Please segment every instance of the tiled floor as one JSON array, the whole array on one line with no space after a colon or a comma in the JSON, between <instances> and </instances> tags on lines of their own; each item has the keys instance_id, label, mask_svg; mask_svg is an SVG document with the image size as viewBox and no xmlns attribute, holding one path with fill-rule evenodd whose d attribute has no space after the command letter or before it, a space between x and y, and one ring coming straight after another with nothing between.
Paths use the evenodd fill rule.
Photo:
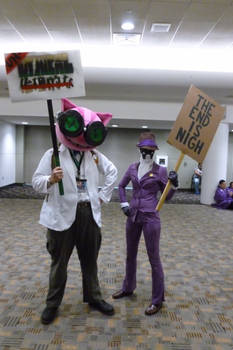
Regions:
<instances>
[{"instance_id":1,"label":"tiled floor","mask_svg":"<svg viewBox=\"0 0 233 350\"><path fill-rule=\"evenodd\" d=\"M82 300L80 267L75 251L71 257L66 292L60 310L59 316L53 324L44 327L40 322L40 314L43 309L47 288L50 259L45 247L45 229L38 224L38 217L42 201L37 199L18 199L0 198L0 327L0 350L137 350L233 350L233 211L219 210L205 205L164 204L161 213L162 229L160 250L165 274L166 290L166 300L160 313L151 317L144 316L144 311L150 302L151 294L151 273L143 238L141 239L138 260L137 288L133 297L112 301L111 294L120 287L124 275L125 245L124 231L125 219L119 207L119 203L113 202L103 207L102 245L99 258L99 278L104 298L115 306L116 314L112 317L104 316L90 309Z\"/></svg>"}]
</instances>

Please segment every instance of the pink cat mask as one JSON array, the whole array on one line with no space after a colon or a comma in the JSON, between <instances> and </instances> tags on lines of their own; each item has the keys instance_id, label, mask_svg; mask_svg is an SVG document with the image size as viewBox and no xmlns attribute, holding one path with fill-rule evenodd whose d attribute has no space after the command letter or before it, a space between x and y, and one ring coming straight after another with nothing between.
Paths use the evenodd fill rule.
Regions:
<instances>
[{"instance_id":1,"label":"pink cat mask","mask_svg":"<svg viewBox=\"0 0 233 350\"><path fill-rule=\"evenodd\" d=\"M67 147L74 150L80 151L84 151L91 150L103 143L106 136L107 131L106 126L111 119L113 114L105 113L98 113L88 109L84 107L80 107L76 105L67 99L62 99L62 112L58 114L56 126L56 134L59 141Z\"/></svg>"}]
</instances>

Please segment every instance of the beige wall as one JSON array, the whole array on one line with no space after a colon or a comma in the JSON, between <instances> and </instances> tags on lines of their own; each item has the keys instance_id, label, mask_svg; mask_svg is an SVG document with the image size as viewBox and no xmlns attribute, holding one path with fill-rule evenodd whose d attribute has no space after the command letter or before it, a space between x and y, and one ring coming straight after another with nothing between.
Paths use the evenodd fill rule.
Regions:
<instances>
[{"instance_id":1,"label":"beige wall","mask_svg":"<svg viewBox=\"0 0 233 350\"><path fill-rule=\"evenodd\" d=\"M50 134L50 130L48 126L26 126L24 134L24 182L31 184L32 176L41 158L46 150L52 147L51 137Z\"/></svg>"},{"instance_id":2,"label":"beige wall","mask_svg":"<svg viewBox=\"0 0 233 350\"><path fill-rule=\"evenodd\" d=\"M117 184L131 163L138 161L139 157L139 152L136 146L141 129L114 129L109 129L107 137L103 145L99 146L98 149L114 162L119 172ZM24 178L26 183L31 183L32 175L40 159L46 150L51 147L51 140L49 127L45 126L25 126L25 136ZM168 156L168 170L173 170L180 152L166 142L170 130L153 130L156 135L156 139L159 149L156 154ZM183 188L190 188L190 184L193 171L196 165L195 161L188 157L185 157L182 163L179 171L180 187Z\"/></svg>"}]
</instances>

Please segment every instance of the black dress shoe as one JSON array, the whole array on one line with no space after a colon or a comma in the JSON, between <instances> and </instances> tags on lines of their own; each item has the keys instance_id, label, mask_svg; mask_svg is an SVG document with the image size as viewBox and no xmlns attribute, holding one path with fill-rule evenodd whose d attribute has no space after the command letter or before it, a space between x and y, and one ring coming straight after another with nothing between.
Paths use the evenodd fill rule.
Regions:
<instances>
[{"instance_id":1,"label":"black dress shoe","mask_svg":"<svg viewBox=\"0 0 233 350\"><path fill-rule=\"evenodd\" d=\"M145 311L145 314L149 316L157 313L162 307L163 303L162 302L158 304L150 304Z\"/></svg>"},{"instance_id":2,"label":"black dress shoe","mask_svg":"<svg viewBox=\"0 0 233 350\"><path fill-rule=\"evenodd\" d=\"M133 295L133 292L127 292L120 290L116 292L112 295L113 300L114 299L118 299L129 296Z\"/></svg>"},{"instance_id":3,"label":"black dress shoe","mask_svg":"<svg viewBox=\"0 0 233 350\"><path fill-rule=\"evenodd\" d=\"M101 312L106 315L113 315L115 312L113 306L109 304L103 300L96 300L98 301L90 302L89 301L89 306L90 306L95 309Z\"/></svg>"},{"instance_id":4,"label":"black dress shoe","mask_svg":"<svg viewBox=\"0 0 233 350\"><path fill-rule=\"evenodd\" d=\"M43 311L41 317L41 323L44 324L48 324L52 323L55 318L57 315L58 311L58 307L46 307Z\"/></svg>"}]
</instances>

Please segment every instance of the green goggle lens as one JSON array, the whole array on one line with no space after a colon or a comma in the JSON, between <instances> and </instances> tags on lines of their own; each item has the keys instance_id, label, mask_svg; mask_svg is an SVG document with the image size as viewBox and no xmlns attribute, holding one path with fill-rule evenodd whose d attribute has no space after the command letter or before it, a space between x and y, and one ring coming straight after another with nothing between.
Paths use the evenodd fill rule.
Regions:
<instances>
[{"instance_id":1,"label":"green goggle lens","mask_svg":"<svg viewBox=\"0 0 233 350\"><path fill-rule=\"evenodd\" d=\"M88 125L87 130L84 137L85 137L86 142L91 145L96 146L100 145L104 140L107 132L105 127L102 122L93 122L93 123Z\"/></svg>"},{"instance_id":2,"label":"green goggle lens","mask_svg":"<svg viewBox=\"0 0 233 350\"><path fill-rule=\"evenodd\" d=\"M84 123L83 118L79 112L72 110L68 110L68 111L61 113L58 119L59 125L60 128L63 134L69 137L76 137L80 135L83 131L84 127Z\"/></svg>"},{"instance_id":3,"label":"green goggle lens","mask_svg":"<svg viewBox=\"0 0 233 350\"><path fill-rule=\"evenodd\" d=\"M73 116L68 116L65 121L64 126L65 129L70 132L77 132L80 128L80 124L78 120Z\"/></svg>"},{"instance_id":4,"label":"green goggle lens","mask_svg":"<svg viewBox=\"0 0 233 350\"><path fill-rule=\"evenodd\" d=\"M90 136L91 140L93 140L93 142L102 142L103 138L104 140L103 130L98 128L95 128L95 129L91 131Z\"/></svg>"}]
</instances>

